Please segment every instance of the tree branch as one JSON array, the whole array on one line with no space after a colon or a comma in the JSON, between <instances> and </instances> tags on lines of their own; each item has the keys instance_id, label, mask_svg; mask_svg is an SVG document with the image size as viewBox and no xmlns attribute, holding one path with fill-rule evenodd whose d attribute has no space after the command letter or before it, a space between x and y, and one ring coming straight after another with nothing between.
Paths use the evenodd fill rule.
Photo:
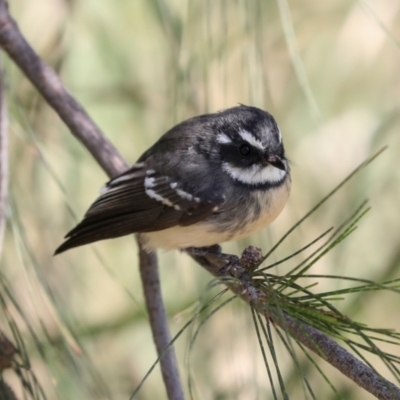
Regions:
<instances>
[{"instance_id":1,"label":"tree branch","mask_svg":"<svg viewBox=\"0 0 400 400\"><path fill-rule=\"evenodd\" d=\"M383 400L391 400L400 399L400 389L396 386L378 374L368 366L362 362L337 343L315 328L294 319L285 314L280 318L275 315L274 322L283 328L294 338L319 356L323 357L326 361L361 387L369 392L377 398Z\"/></svg>"},{"instance_id":2,"label":"tree branch","mask_svg":"<svg viewBox=\"0 0 400 400\"><path fill-rule=\"evenodd\" d=\"M157 258L155 253L148 253L141 246L139 252L141 278L144 285L149 289L145 291L145 297L146 305L149 315L153 336L155 340L158 355L164 354L165 349L170 345L172 339L169 330L162 328L168 325L165 309L161 294L159 276L157 265ZM180 400L184 400L184 396L179 379L179 374L176 363L173 348L171 345L160 360L163 379L165 383L169 399Z\"/></svg>"},{"instance_id":3,"label":"tree branch","mask_svg":"<svg viewBox=\"0 0 400 400\"><path fill-rule=\"evenodd\" d=\"M315 353L357 384L380 400L400 400L400 389L354 356L325 334L313 327L295 319L277 308L269 306L266 294L254 285L250 272L261 258L259 249L250 247L243 252L241 259L235 258L218 257L215 251L211 254L198 255L188 254L213 275L219 279L223 279L231 291L239 295L243 300L263 314L266 320L270 320L303 345Z\"/></svg>"},{"instance_id":4,"label":"tree branch","mask_svg":"<svg viewBox=\"0 0 400 400\"><path fill-rule=\"evenodd\" d=\"M8 193L8 185L9 181L8 176L8 163L9 159L8 152L8 122L6 101L5 92L4 77L1 59L0 60L0 257L1 259L6 225L6 209Z\"/></svg>"},{"instance_id":5,"label":"tree branch","mask_svg":"<svg viewBox=\"0 0 400 400\"><path fill-rule=\"evenodd\" d=\"M57 113L74 135L89 151L105 172L111 177L120 174L130 167L115 148L81 106L68 92L54 70L43 61L35 52L22 35L17 25L8 12L8 5L6 1L0 0L0 45L24 73L48 103Z\"/></svg>"},{"instance_id":6,"label":"tree branch","mask_svg":"<svg viewBox=\"0 0 400 400\"><path fill-rule=\"evenodd\" d=\"M89 151L110 178L126 171L129 167L117 150L106 137L82 107L68 92L54 70L45 63L35 52L22 35L17 25L10 15L8 9L7 1L0 0L0 45L24 73L48 103L57 113L74 135ZM155 254L146 252L138 242L140 254L140 267L143 287L154 339L159 356L169 344L170 336L164 305L162 300L157 261ZM165 385L170 400L183 400L183 393L181 385L174 351L172 347L161 358L161 367Z\"/></svg>"}]
</instances>

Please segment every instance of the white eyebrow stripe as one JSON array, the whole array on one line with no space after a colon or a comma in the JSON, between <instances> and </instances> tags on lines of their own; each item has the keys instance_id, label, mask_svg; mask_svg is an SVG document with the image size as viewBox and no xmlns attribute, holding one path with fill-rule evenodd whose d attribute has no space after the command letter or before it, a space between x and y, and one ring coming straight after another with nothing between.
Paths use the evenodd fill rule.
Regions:
<instances>
[{"instance_id":1,"label":"white eyebrow stripe","mask_svg":"<svg viewBox=\"0 0 400 400\"><path fill-rule=\"evenodd\" d=\"M286 177L287 172L279 169L270 165L261 168L258 164L248 168L241 168L233 166L226 162L225 161L222 165L223 170L227 172L233 179L246 184L253 185L269 183L274 184L282 181Z\"/></svg>"},{"instance_id":2,"label":"white eyebrow stripe","mask_svg":"<svg viewBox=\"0 0 400 400\"><path fill-rule=\"evenodd\" d=\"M232 143L232 140L224 133L219 133L217 137L217 141L222 144L228 144Z\"/></svg>"},{"instance_id":3,"label":"white eyebrow stripe","mask_svg":"<svg viewBox=\"0 0 400 400\"><path fill-rule=\"evenodd\" d=\"M279 139L279 143L282 143L282 137L280 129L278 127Z\"/></svg>"},{"instance_id":4,"label":"white eyebrow stripe","mask_svg":"<svg viewBox=\"0 0 400 400\"><path fill-rule=\"evenodd\" d=\"M252 134L245 130L239 130L239 134L243 140L247 141L250 145L263 151L265 150L265 147L259 139L255 138Z\"/></svg>"}]
</instances>

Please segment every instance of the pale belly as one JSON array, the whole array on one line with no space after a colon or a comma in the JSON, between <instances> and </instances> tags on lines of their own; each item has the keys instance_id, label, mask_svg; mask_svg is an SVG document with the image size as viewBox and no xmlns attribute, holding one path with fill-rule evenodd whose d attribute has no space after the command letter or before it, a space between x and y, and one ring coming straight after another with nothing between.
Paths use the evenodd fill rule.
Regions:
<instances>
[{"instance_id":1,"label":"pale belly","mask_svg":"<svg viewBox=\"0 0 400 400\"><path fill-rule=\"evenodd\" d=\"M283 209L289 196L290 190L290 181L288 180L282 187L271 189L266 193L262 192L253 192L257 198L261 207L261 211L258 218L254 218L253 212L249 209L246 213L247 216L240 229L226 229L222 231L218 231L213 223L213 226L208 222L203 222L188 226L177 226L160 231L142 234L143 241L146 248L151 250L160 248L166 250L176 249L190 247L199 247L210 246L216 244L249 236L254 233L259 231L267 226L276 219Z\"/></svg>"}]
</instances>

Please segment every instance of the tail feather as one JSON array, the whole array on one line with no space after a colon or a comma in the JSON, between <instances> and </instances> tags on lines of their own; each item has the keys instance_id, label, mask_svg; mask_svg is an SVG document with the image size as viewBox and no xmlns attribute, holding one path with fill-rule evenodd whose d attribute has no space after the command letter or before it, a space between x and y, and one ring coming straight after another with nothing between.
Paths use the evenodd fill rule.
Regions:
<instances>
[{"instance_id":1,"label":"tail feather","mask_svg":"<svg viewBox=\"0 0 400 400\"><path fill-rule=\"evenodd\" d=\"M86 218L65 236L66 241L57 248L54 255L56 255L70 249L102 240L115 238L139 232L143 226L149 224L149 221L156 218L158 214L150 210L149 211L140 213L140 217L136 214L128 214L114 215L100 219L98 218Z\"/></svg>"}]
</instances>

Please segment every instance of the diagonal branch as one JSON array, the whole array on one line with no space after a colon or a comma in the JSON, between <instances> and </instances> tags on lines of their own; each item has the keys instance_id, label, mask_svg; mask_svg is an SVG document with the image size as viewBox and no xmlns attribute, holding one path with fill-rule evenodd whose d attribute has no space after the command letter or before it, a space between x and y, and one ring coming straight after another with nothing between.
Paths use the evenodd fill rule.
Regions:
<instances>
[{"instance_id":1,"label":"diagonal branch","mask_svg":"<svg viewBox=\"0 0 400 400\"><path fill-rule=\"evenodd\" d=\"M255 286L250 273L252 268L257 266L259 261L262 257L259 250L251 246L243 252L241 259L232 258L226 262L226 256L218 258L214 251L211 256L207 254L201 255L190 254L195 260L217 278L223 279L232 292L237 294L246 302L265 315L266 319L270 320L297 341L315 353L357 384L380 400L400 400L400 389L384 378L337 343L319 330L294 318L275 307L270 307L265 293Z\"/></svg>"},{"instance_id":2,"label":"diagonal branch","mask_svg":"<svg viewBox=\"0 0 400 400\"><path fill-rule=\"evenodd\" d=\"M281 317L273 319L276 324L282 327L294 338L319 356L322 356L326 361L360 386L379 399L386 400L391 400L400 399L400 389L396 386L378 374L368 366L362 362L337 343L315 328L293 319L286 314Z\"/></svg>"},{"instance_id":3,"label":"diagonal branch","mask_svg":"<svg viewBox=\"0 0 400 400\"><path fill-rule=\"evenodd\" d=\"M53 69L46 64L35 52L22 35L17 25L10 15L8 9L7 1L0 0L0 45L9 55L37 89L48 103L57 113L74 135L89 151L105 172L111 177L118 175L128 169L128 165L117 150L105 136L79 103L70 95ZM171 340L158 277L158 266L155 254L146 252L138 242L140 253L140 266L143 287L153 336L159 356L167 348ZM180 400L184 398L179 376L175 354L172 346L161 358L161 368L169 400Z\"/></svg>"},{"instance_id":4,"label":"diagonal branch","mask_svg":"<svg viewBox=\"0 0 400 400\"><path fill-rule=\"evenodd\" d=\"M0 0L0 45L8 54L37 89L48 103L57 113L74 135L89 151L107 174L111 177L119 174L127 170L129 166L123 159L117 150L106 137L78 102L70 95L53 69L42 60L38 56L22 35L17 25L8 12L8 5L6 1Z\"/></svg>"},{"instance_id":5,"label":"diagonal branch","mask_svg":"<svg viewBox=\"0 0 400 400\"><path fill-rule=\"evenodd\" d=\"M1 260L3 247L6 224L6 209L8 193L8 184L9 180L8 165L9 158L8 153L8 122L6 102L5 92L4 77L1 60L0 61L0 258Z\"/></svg>"}]
</instances>

